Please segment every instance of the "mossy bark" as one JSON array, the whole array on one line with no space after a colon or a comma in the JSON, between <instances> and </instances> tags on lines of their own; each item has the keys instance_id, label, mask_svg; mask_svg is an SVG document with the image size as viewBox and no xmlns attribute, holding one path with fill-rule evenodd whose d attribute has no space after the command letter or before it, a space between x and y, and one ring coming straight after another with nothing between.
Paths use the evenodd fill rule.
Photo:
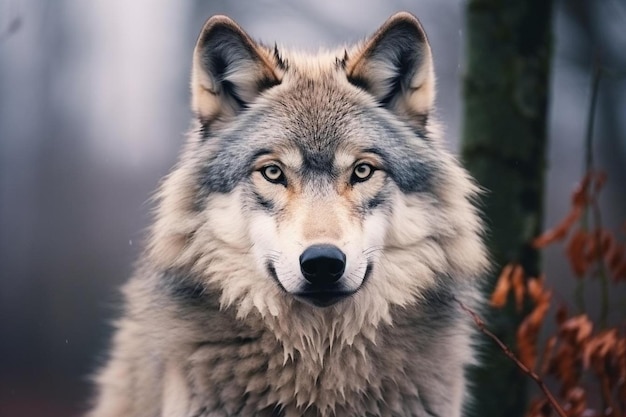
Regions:
<instances>
[{"instance_id":1,"label":"mossy bark","mask_svg":"<svg viewBox=\"0 0 626 417\"><path fill-rule=\"evenodd\" d=\"M464 117L462 157L466 166L477 180L487 191L484 197L484 216L489 227L488 244L494 264L494 273L487 288L488 292L492 290L498 272L509 262L519 262L529 274L539 274L539 254L531 246L532 239L539 234L542 224L545 162L547 138L547 110L552 39L552 0L469 0L467 4L466 58L467 68L464 83ZM490 341L484 341L481 367L472 373L474 405L470 406L469 415L479 417L514 417L523 415L526 405L527 378ZM521 318L513 309L488 312L489 327L509 346L515 347L515 332Z\"/></svg>"}]
</instances>

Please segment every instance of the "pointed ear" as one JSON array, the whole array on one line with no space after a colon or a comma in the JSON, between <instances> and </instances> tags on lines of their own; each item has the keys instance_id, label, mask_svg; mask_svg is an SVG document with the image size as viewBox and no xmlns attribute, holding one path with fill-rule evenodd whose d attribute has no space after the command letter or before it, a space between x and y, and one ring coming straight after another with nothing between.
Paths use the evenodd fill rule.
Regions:
<instances>
[{"instance_id":1,"label":"pointed ear","mask_svg":"<svg viewBox=\"0 0 626 417\"><path fill-rule=\"evenodd\" d=\"M266 49L258 45L231 19L225 16L217 15L207 20L198 39L194 52L191 83L192 97L192 109L204 124L209 124L216 119L232 117L255 100L262 91L280 83L279 68L274 65L273 58Z\"/></svg>"},{"instance_id":2,"label":"pointed ear","mask_svg":"<svg viewBox=\"0 0 626 417\"><path fill-rule=\"evenodd\" d=\"M407 116L423 125L434 103L435 91L435 82L431 50L425 33L418 19L409 13L402 11L389 18L370 39L348 57L346 68L349 81L366 90L376 98L380 104L399 114Z\"/></svg>"}]
</instances>

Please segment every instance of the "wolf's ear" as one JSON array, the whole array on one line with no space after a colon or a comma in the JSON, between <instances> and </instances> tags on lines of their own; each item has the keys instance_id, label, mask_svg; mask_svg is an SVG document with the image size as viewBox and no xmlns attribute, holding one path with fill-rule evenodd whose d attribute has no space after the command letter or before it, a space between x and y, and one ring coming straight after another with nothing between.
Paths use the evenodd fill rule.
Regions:
<instances>
[{"instance_id":1,"label":"wolf's ear","mask_svg":"<svg viewBox=\"0 0 626 417\"><path fill-rule=\"evenodd\" d=\"M217 118L233 116L254 101L261 92L280 83L278 69L272 61L271 55L263 48L258 45L231 19L225 16L217 15L208 19L203 28L197 42L194 53L191 84L192 96L192 109L203 123L209 124Z\"/></svg>"},{"instance_id":2,"label":"wolf's ear","mask_svg":"<svg viewBox=\"0 0 626 417\"><path fill-rule=\"evenodd\" d=\"M349 81L369 92L384 106L421 123L425 121L434 103L435 91L435 82L431 50L425 33L417 18L406 12L399 12L388 19L373 36L347 58L346 69Z\"/></svg>"}]
</instances>

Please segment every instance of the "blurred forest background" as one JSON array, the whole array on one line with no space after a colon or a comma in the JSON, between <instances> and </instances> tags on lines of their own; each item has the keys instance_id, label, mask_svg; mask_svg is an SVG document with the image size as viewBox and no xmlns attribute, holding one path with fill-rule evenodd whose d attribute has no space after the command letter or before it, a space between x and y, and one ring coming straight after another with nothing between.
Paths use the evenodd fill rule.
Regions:
<instances>
[{"instance_id":1,"label":"blurred forest background","mask_svg":"<svg viewBox=\"0 0 626 417\"><path fill-rule=\"evenodd\" d=\"M118 286L128 278L141 245L143 231L149 222L150 195L174 161L190 121L188 83L193 46L203 21L212 14L227 13L257 39L310 50L358 40L371 33L393 12L406 9L421 19L433 47L438 83L438 110L446 128L447 145L458 150L462 121L462 81L464 72L465 2L458 0L354 0L234 1L117 0L0 0L0 417L77 416L85 408L90 390L87 377L97 366L107 346L119 299ZM553 15L554 40L549 102L549 140L545 224L552 225L568 211L570 191L583 174L584 140L590 99L592 66L595 58L614 73L603 78L599 90L595 137L596 165L608 171L609 179L601 200L606 227L616 231L626 215L626 0L557 0ZM548 249L542 263L558 300L570 300L575 282L559 247ZM610 321L626 318L626 293L623 287L611 293Z\"/></svg>"}]
</instances>

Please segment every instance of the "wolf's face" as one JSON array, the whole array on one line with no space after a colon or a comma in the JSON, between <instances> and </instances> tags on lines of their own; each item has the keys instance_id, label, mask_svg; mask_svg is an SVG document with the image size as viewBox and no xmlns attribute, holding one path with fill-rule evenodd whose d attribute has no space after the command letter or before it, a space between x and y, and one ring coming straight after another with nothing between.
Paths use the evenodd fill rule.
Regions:
<instances>
[{"instance_id":1,"label":"wolf's face","mask_svg":"<svg viewBox=\"0 0 626 417\"><path fill-rule=\"evenodd\" d=\"M483 259L478 233L480 227L469 200L475 191L464 172L434 138L431 113L434 97L434 77L430 48L418 20L405 12L391 17L367 42L333 53L309 56L257 45L232 20L218 15L208 20L196 45L192 78L192 105L199 123L198 133L191 137L178 168L165 183L152 252L167 265L189 265L219 283L227 303L236 300L262 308L258 291L266 298L285 297L318 307L333 305L359 292L366 298L401 303L419 296L419 292L435 282L437 274L455 267L479 268L469 258ZM445 245L457 245L454 256L446 253Z\"/></svg>"},{"instance_id":2,"label":"wolf's face","mask_svg":"<svg viewBox=\"0 0 626 417\"><path fill-rule=\"evenodd\" d=\"M389 175L389 154L380 149L375 139L382 129L367 116L366 110L349 99L349 90L343 98L332 89L316 91L317 87L302 86L277 93L280 102L290 103L290 107L272 106L263 112L271 116L258 124L256 133L251 132L252 143L249 173L242 188L250 214L250 232L257 263L285 291L318 306L329 305L357 291L367 279L384 244L394 185Z\"/></svg>"}]
</instances>

